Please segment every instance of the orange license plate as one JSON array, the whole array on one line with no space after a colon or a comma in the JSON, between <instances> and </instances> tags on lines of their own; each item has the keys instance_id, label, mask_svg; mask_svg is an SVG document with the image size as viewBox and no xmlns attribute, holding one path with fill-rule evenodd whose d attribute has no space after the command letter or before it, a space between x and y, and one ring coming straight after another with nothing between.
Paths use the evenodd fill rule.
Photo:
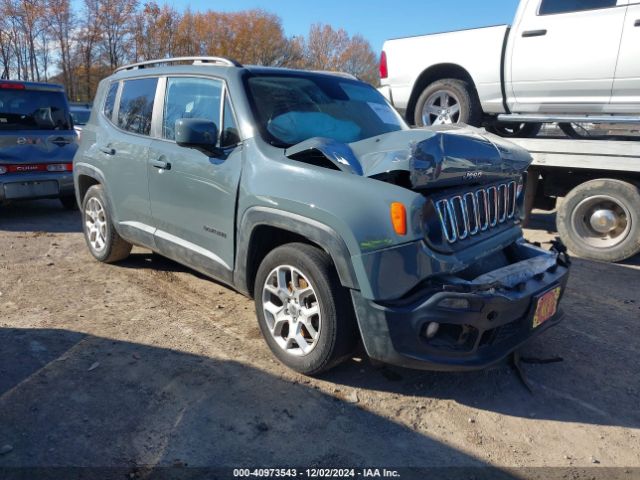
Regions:
<instances>
[{"instance_id":1,"label":"orange license plate","mask_svg":"<svg viewBox=\"0 0 640 480\"><path fill-rule=\"evenodd\" d=\"M536 309L533 320L533 328L537 328L556 314L561 291L561 287L558 287L545 293L538 299Z\"/></svg>"}]
</instances>

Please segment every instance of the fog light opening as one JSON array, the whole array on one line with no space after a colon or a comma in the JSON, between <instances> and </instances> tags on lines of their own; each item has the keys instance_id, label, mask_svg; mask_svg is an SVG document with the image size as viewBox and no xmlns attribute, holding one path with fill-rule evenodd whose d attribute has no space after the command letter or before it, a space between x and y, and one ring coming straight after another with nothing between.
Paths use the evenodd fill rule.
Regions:
<instances>
[{"instance_id":1,"label":"fog light opening","mask_svg":"<svg viewBox=\"0 0 640 480\"><path fill-rule=\"evenodd\" d=\"M425 335L427 339L431 339L435 337L437 334L440 328L440 324L436 322L430 322L427 326L425 331Z\"/></svg>"}]
</instances>

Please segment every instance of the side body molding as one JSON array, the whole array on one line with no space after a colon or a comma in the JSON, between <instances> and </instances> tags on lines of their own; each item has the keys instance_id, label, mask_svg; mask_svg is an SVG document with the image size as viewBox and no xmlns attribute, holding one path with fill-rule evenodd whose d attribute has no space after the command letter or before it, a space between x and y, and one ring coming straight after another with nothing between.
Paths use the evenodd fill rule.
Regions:
<instances>
[{"instance_id":1,"label":"side body molding","mask_svg":"<svg viewBox=\"0 0 640 480\"><path fill-rule=\"evenodd\" d=\"M236 251L236 262L234 274L234 284L238 291L248 295L251 289L248 284L247 273L250 260L249 250L255 228L262 225L277 228L303 236L323 248L332 258L342 285L347 288L358 290L358 284L348 248L342 238L331 228L317 221L292 213L267 207L250 207L245 212L237 227L238 231Z\"/></svg>"}]
</instances>

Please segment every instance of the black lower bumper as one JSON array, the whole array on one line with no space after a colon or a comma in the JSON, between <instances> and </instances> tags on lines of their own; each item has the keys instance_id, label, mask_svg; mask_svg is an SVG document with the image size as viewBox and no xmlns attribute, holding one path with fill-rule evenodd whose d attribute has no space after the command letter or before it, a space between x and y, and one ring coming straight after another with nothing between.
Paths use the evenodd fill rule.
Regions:
<instances>
[{"instance_id":1,"label":"black lower bumper","mask_svg":"<svg viewBox=\"0 0 640 480\"><path fill-rule=\"evenodd\" d=\"M370 357L386 363L409 368L448 371L475 370L485 368L499 362L520 346L559 322L563 316L560 311L540 325L533 326L539 297L559 287L561 296L564 292L568 278L568 266L560 262L543 273L538 273L512 287L470 288L468 292L454 291L445 285L435 294L432 290L414 293L410 298L394 303L380 303L363 298L360 292L352 291L352 297L364 345ZM437 334L428 339L427 330L430 323L438 323Z\"/></svg>"}]
</instances>

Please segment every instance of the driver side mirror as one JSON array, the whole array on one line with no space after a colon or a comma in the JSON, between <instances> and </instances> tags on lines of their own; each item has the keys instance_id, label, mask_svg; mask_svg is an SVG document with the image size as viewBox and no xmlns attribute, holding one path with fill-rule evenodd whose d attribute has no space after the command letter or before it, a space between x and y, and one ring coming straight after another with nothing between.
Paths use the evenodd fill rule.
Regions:
<instances>
[{"instance_id":1,"label":"driver side mirror","mask_svg":"<svg viewBox=\"0 0 640 480\"><path fill-rule=\"evenodd\" d=\"M219 157L223 155L223 150L216 146L218 138L218 128L216 124L209 120L198 118L184 118L176 121L175 126L175 139L177 144L183 147L195 149L209 156L215 157Z\"/></svg>"}]
</instances>

